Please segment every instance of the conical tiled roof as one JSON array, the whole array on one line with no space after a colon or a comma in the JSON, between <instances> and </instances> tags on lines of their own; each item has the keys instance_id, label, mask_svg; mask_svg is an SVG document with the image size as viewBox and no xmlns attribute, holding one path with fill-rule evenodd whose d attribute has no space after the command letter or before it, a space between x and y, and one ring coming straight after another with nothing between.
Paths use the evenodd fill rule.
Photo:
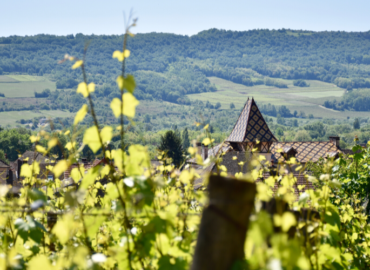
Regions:
<instances>
[{"instance_id":1,"label":"conical tiled roof","mask_svg":"<svg viewBox=\"0 0 370 270\"><path fill-rule=\"evenodd\" d=\"M268 126L258 108L253 98L247 101L233 129L226 141L231 142L253 142L257 140L261 141L270 142L277 142L277 140L270 130Z\"/></svg>"}]
</instances>

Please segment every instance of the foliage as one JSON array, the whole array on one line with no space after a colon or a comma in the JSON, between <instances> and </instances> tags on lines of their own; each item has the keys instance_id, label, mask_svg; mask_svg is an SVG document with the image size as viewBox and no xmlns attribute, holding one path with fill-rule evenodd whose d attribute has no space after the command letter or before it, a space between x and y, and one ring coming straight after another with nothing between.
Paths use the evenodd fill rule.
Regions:
<instances>
[{"instance_id":1,"label":"foliage","mask_svg":"<svg viewBox=\"0 0 370 270\"><path fill-rule=\"evenodd\" d=\"M303 142L306 141L311 141L311 137L309 133L305 130L299 130L296 134L294 138L294 141L299 141Z\"/></svg>"},{"instance_id":2,"label":"foliage","mask_svg":"<svg viewBox=\"0 0 370 270\"><path fill-rule=\"evenodd\" d=\"M51 93L50 89L46 89L41 92L42 93L35 92L35 98L44 98L49 97Z\"/></svg>"},{"instance_id":3,"label":"foliage","mask_svg":"<svg viewBox=\"0 0 370 270\"><path fill-rule=\"evenodd\" d=\"M330 108L336 110L340 110L342 111L346 109L347 110L364 111L369 111L370 109L370 100L367 89L363 91L361 90L355 90L353 91L347 91L344 95L341 101L334 100L330 101L330 100L325 101L323 105L328 108Z\"/></svg>"},{"instance_id":4,"label":"foliage","mask_svg":"<svg viewBox=\"0 0 370 270\"><path fill-rule=\"evenodd\" d=\"M271 79L272 78L266 78L265 81L265 85L270 86L274 86L280 88L287 88L287 85L285 83Z\"/></svg>"},{"instance_id":5,"label":"foliage","mask_svg":"<svg viewBox=\"0 0 370 270\"><path fill-rule=\"evenodd\" d=\"M7 162L8 162L7 157L6 159L6 155L2 149L0 149L0 160Z\"/></svg>"},{"instance_id":6,"label":"foliage","mask_svg":"<svg viewBox=\"0 0 370 270\"><path fill-rule=\"evenodd\" d=\"M293 83L294 86L303 87L308 87L310 86L306 81L299 79L301 80L294 80Z\"/></svg>"},{"instance_id":7,"label":"foliage","mask_svg":"<svg viewBox=\"0 0 370 270\"><path fill-rule=\"evenodd\" d=\"M166 132L164 136L162 136L160 145L158 149L164 152L165 152L166 156L172 159L172 163L177 167L181 167L180 166L184 160L184 155L181 137L176 131L175 132L171 130L170 130Z\"/></svg>"},{"instance_id":8,"label":"foliage","mask_svg":"<svg viewBox=\"0 0 370 270\"><path fill-rule=\"evenodd\" d=\"M356 118L353 124L353 128L356 129L360 129L360 123L358 118Z\"/></svg>"},{"instance_id":9,"label":"foliage","mask_svg":"<svg viewBox=\"0 0 370 270\"><path fill-rule=\"evenodd\" d=\"M56 153L55 147L59 145L63 158L56 161L52 156L48 168L54 175L56 181L47 181L39 177L40 163L23 164L21 168L22 186L19 197L10 192L10 186L0 186L1 230L0 238L1 244L0 269L189 269L197 237L202 207L208 204L203 187L195 190L194 181L200 177L194 169L188 166L181 171L175 170L175 158L170 156L170 151L159 156L160 166L152 167L146 147L127 143L128 124L133 122L138 102L135 96L135 85L133 77L125 73L126 59L131 55L126 46L131 27L135 25L135 20L126 30L122 51L116 50L113 55L123 67L117 79L118 96L112 98L110 107L119 124L115 127L101 125L95 111L93 96L97 88L88 81L85 63L86 46L81 59L67 54L63 62L73 61L72 69L81 69L83 80L77 91L85 103L77 112L71 129L63 130L40 131L32 135L20 129L18 133L14 130L1 130L0 146L11 154L16 149L34 144L37 151L45 155ZM370 227L362 204L368 200L370 150L355 146L353 155L348 158L342 155L335 161L329 158L304 168L293 159L279 164L275 174L265 178L264 173L270 171L270 164L256 154L247 173L238 172L235 176L240 181L253 181L257 186L256 206L251 217L245 245L245 260L241 263L249 269L368 269L370 265ZM174 149L183 152L179 129L164 134L162 141L163 150ZM101 159L100 163L90 168L78 163L85 146ZM214 147L209 124L197 122L197 127L203 131L203 144ZM262 206L268 202L286 202L290 210L272 213ZM308 168L313 174L304 176L307 185L298 185L293 171L303 173ZM219 165L223 155L211 159L220 175L227 176L227 167ZM204 164L196 149L188 147L189 155L197 161L200 167L205 168L211 164ZM64 180L62 174L73 164L79 164L70 171L71 180ZM321 130L319 124L306 125L305 132ZM87 116L91 118L90 124L81 130L79 126ZM112 141L118 146L115 150L110 147ZM78 136L82 139L83 147L77 142ZM7 44L14 41L2 39ZM310 187L310 183L315 184L315 190Z\"/></svg>"},{"instance_id":10,"label":"foliage","mask_svg":"<svg viewBox=\"0 0 370 270\"><path fill-rule=\"evenodd\" d=\"M128 38L133 53L126 69L136 76L138 82L137 99L148 100L158 99L183 104L189 104L186 93L200 93L215 90L206 77L215 76L250 86L263 84L287 87L276 78L290 79L303 86L306 80L319 80L333 83L345 89L369 88L369 33L341 32L315 32L295 30L253 30L240 32L211 29L191 36L157 33L139 34L134 38ZM67 51L76 56L81 56L86 41L90 41L88 56L91 60L86 68L89 75L100 87L107 84L112 88L111 79L116 77L120 62L107 57L123 40L123 35L86 35L80 34L63 36L41 35L22 37L21 36L0 37L0 74L18 73L52 77L55 81L58 89L71 89L76 87L82 78L82 72L69 73L68 67L56 64L56 59Z\"/></svg>"},{"instance_id":11,"label":"foliage","mask_svg":"<svg viewBox=\"0 0 370 270\"><path fill-rule=\"evenodd\" d=\"M189 129L185 128L182 134L182 147L184 150L185 151L190 147L190 143L188 130Z\"/></svg>"},{"instance_id":12,"label":"foliage","mask_svg":"<svg viewBox=\"0 0 370 270\"><path fill-rule=\"evenodd\" d=\"M24 128L20 128L18 129L5 129L0 131L0 149L3 150L9 160L13 161L17 159L19 154L23 154L26 150L30 150L32 145L32 144L29 139L30 134L32 133L30 131Z\"/></svg>"}]
</instances>

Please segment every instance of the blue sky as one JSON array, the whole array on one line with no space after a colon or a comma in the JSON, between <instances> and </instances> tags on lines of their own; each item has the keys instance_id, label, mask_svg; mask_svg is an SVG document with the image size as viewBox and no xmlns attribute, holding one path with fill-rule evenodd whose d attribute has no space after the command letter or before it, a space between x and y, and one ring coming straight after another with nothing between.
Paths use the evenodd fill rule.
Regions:
<instances>
[{"instance_id":1,"label":"blue sky","mask_svg":"<svg viewBox=\"0 0 370 270\"><path fill-rule=\"evenodd\" d=\"M123 12L128 13L133 8L135 16L139 18L138 25L133 32L162 32L192 35L206 29L215 28L240 31L252 29L276 29L285 28L321 31L327 30L356 31L370 31L370 0L364 0L252 0L229 0L223 1L211 0L109 0L5 0L1 2L0 31L0 36L19 35L33 35L43 33L61 35L81 33L88 34L121 34L123 30Z\"/></svg>"}]
</instances>

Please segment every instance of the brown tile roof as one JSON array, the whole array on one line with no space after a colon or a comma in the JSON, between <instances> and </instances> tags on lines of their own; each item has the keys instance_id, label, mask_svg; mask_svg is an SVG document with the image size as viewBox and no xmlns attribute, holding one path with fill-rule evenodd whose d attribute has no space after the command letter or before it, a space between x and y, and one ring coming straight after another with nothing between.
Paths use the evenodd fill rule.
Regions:
<instances>
[{"instance_id":1,"label":"brown tile roof","mask_svg":"<svg viewBox=\"0 0 370 270\"><path fill-rule=\"evenodd\" d=\"M229 137L225 140L228 142L253 142L257 140L261 141L272 142L278 141L270 130L262 115L257 106L253 98L247 101Z\"/></svg>"},{"instance_id":2,"label":"brown tile roof","mask_svg":"<svg viewBox=\"0 0 370 270\"><path fill-rule=\"evenodd\" d=\"M319 160L320 157L324 158L328 155L333 155L333 152L341 152L339 148L333 143L329 141L323 142L274 142L271 147L272 159L276 161L283 161L284 159L280 152L278 152L278 149L285 149L290 147L294 148L297 152L296 157L297 161L304 163L310 161L314 162Z\"/></svg>"},{"instance_id":3,"label":"brown tile roof","mask_svg":"<svg viewBox=\"0 0 370 270\"><path fill-rule=\"evenodd\" d=\"M345 154L348 155L352 155L353 153L352 149L344 149L340 150Z\"/></svg>"},{"instance_id":4,"label":"brown tile roof","mask_svg":"<svg viewBox=\"0 0 370 270\"><path fill-rule=\"evenodd\" d=\"M19 159L22 160L28 158L27 164L32 164L34 160L40 163L50 163L50 161L47 162L46 160L49 159L48 157L44 156L40 153L32 151L26 150Z\"/></svg>"},{"instance_id":5,"label":"brown tile roof","mask_svg":"<svg viewBox=\"0 0 370 270\"><path fill-rule=\"evenodd\" d=\"M299 197L299 196L307 190L310 190L315 189L314 185L309 181L308 180L304 174L302 174L294 173L293 176L295 179L295 181L292 187L294 189L294 193L296 197L296 201ZM280 186L280 184L277 180L273 189L274 194L275 194ZM263 178L266 179L271 175L268 173L264 173ZM255 182L264 182L264 180L263 179L259 179Z\"/></svg>"},{"instance_id":6,"label":"brown tile roof","mask_svg":"<svg viewBox=\"0 0 370 270\"><path fill-rule=\"evenodd\" d=\"M92 164L92 167L94 167L101 163L102 160L96 159L95 159Z\"/></svg>"},{"instance_id":7,"label":"brown tile roof","mask_svg":"<svg viewBox=\"0 0 370 270\"><path fill-rule=\"evenodd\" d=\"M10 167L9 164L4 161L0 159L0 167L3 168L9 168Z\"/></svg>"}]
</instances>

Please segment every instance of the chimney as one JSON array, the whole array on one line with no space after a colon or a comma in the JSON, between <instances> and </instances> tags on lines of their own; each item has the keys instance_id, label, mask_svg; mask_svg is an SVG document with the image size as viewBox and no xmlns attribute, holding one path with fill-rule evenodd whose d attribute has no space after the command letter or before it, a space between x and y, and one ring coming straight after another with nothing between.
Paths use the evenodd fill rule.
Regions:
<instances>
[{"instance_id":1,"label":"chimney","mask_svg":"<svg viewBox=\"0 0 370 270\"><path fill-rule=\"evenodd\" d=\"M338 136L329 136L329 141L334 144L338 149L339 147L340 141L340 137Z\"/></svg>"},{"instance_id":2,"label":"chimney","mask_svg":"<svg viewBox=\"0 0 370 270\"><path fill-rule=\"evenodd\" d=\"M206 160L208 157L208 146L202 145L202 151L203 155L202 156L203 160Z\"/></svg>"},{"instance_id":3,"label":"chimney","mask_svg":"<svg viewBox=\"0 0 370 270\"><path fill-rule=\"evenodd\" d=\"M197 154L198 154L202 156L202 144L200 142L196 142Z\"/></svg>"}]
</instances>

